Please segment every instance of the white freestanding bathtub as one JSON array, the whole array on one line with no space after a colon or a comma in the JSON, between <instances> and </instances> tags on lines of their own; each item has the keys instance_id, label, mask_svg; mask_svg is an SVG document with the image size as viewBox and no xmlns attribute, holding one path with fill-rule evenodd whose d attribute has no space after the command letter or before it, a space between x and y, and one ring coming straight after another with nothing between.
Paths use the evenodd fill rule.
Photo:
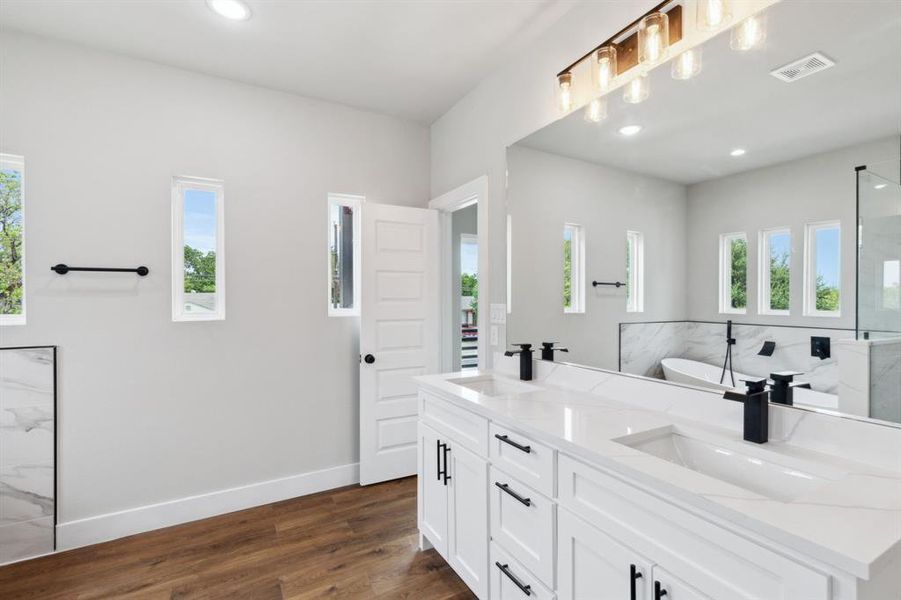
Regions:
<instances>
[{"instance_id":1,"label":"white freestanding bathtub","mask_svg":"<svg viewBox=\"0 0 901 600\"><path fill-rule=\"evenodd\" d=\"M732 383L728 370L721 384L722 367L688 359L676 358L664 358L661 363L664 372L665 380L719 390L726 390L734 387L744 389L742 379L758 379L761 377L734 372L735 387ZM800 388L795 388L794 393L794 404L830 409L838 409L838 399L837 395Z\"/></svg>"}]
</instances>

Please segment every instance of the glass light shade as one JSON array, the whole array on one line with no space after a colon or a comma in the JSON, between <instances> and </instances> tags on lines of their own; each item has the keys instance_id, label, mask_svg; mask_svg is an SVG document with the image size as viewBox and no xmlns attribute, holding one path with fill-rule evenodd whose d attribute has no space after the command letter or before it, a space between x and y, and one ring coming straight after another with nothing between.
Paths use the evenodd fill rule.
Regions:
<instances>
[{"instance_id":1,"label":"glass light shade","mask_svg":"<svg viewBox=\"0 0 901 600\"><path fill-rule=\"evenodd\" d=\"M596 51L592 68L593 81L595 88L602 92L605 92L610 90L617 75L617 49L613 46L605 46Z\"/></svg>"},{"instance_id":2,"label":"glass light shade","mask_svg":"<svg viewBox=\"0 0 901 600\"><path fill-rule=\"evenodd\" d=\"M699 29L709 31L718 29L730 21L732 16L728 0L698 0L697 7L697 26Z\"/></svg>"},{"instance_id":3,"label":"glass light shade","mask_svg":"<svg viewBox=\"0 0 901 600\"><path fill-rule=\"evenodd\" d=\"M765 42L766 36L766 17L764 13L759 13L745 19L732 28L730 39L730 47L735 50L742 51L746 51L759 47Z\"/></svg>"},{"instance_id":4,"label":"glass light shade","mask_svg":"<svg viewBox=\"0 0 901 600\"><path fill-rule=\"evenodd\" d=\"M623 100L628 103L635 104L642 102L649 96L649 82L647 74L643 74L636 77L626 84L624 89Z\"/></svg>"},{"instance_id":5,"label":"glass light shade","mask_svg":"<svg viewBox=\"0 0 901 600\"><path fill-rule=\"evenodd\" d=\"M668 16L660 11L645 16L639 23L638 30L638 40L639 64L652 65L658 64L666 59L669 47L669 31Z\"/></svg>"},{"instance_id":6,"label":"glass light shade","mask_svg":"<svg viewBox=\"0 0 901 600\"><path fill-rule=\"evenodd\" d=\"M584 118L587 122L598 123L607 118L607 103L604 97L594 99L585 107Z\"/></svg>"},{"instance_id":7,"label":"glass light shade","mask_svg":"<svg viewBox=\"0 0 901 600\"><path fill-rule=\"evenodd\" d=\"M702 64L702 49L699 47L684 51L680 54L672 61L671 72L672 77L677 80L688 80L701 72Z\"/></svg>"},{"instance_id":8,"label":"glass light shade","mask_svg":"<svg viewBox=\"0 0 901 600\"><path fill-rule=\"evenodd\" d=\"M573 103L572 86L572 77L571 73L564 73L558 76L558 108L563 113L568 113L572 108Z\"/></svg>"}]
</instances>

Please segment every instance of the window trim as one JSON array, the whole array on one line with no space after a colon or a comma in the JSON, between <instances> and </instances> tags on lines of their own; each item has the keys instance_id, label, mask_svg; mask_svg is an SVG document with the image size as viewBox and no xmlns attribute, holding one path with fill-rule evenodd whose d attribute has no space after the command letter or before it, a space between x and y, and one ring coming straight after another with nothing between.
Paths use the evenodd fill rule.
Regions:
<instances>
[{"instance_id":1,"label":"window trim","mask_svg":"<svg viewBox=\"0 0 901 600\"><path fill-rule=\"evenodd\" d=\"M792 232L789 226L777 227L760 230L758 240L758 314L772 316L791 316L791 277L792 247ZM771 309L771 302L770 237L779 234L787 234L789 238L789 309Z\"/></svg>"},{"instance_id":2,"label":"window trim","mask_svg":"<svg viewBox=\"0 0 901 600\"><path fill-rule=\"evenodd\" d=\"M841 308L844 301L844 292L842 284L842 233L841 220L830 220L813 222L805 224L804 253L803 311L803 315L809 317L841 318L842 314ZM816 232L822 229L831 229L838 228L838 274L839 308L835 311L824 311L816 309Z\"/></svg>"},{"instance_id":3,"label":"window trim","mask_svg":"<svg viewBox=\"0 0 901 600\"><path fill-rule=\"evenodd\" d=\"M747 245L748 241L746 232L732 232L719 235L719 313L724 314L747 314L747 302L745 308L732 308L731 303L732 299L731 294L731 287L732 283L731 276L731 245L733 240L743 239Z\"/></svg>"},{"instance_id":4,"label":"window trim","mask_svg":"<svg viewBox=\"0 0 901 600\"><path fill-rule=\"evenodd\" d=\"M329 317L359 317L361 313L362 274L361 221L361 208L365 200L365 196L339 193L328 193L328 199L326 219L326 293L327 313ZM331 238L330 234L332 209L336 206L350 206L353 212L352 221L354 230L352 239L354 272L353 277L354 302L352 308L337 308L332 306L331 297L331 262L330 258L331 246Z\"/></svg>"},{"instance_id":5,"label":"window trim","mask_svg":"<svg viewBox=\"0 0 901 600\"><path fill-rule=\"evenodd\" d=\"M568 229L572 231L571 263L571 307L563 307L564 314L585 314L585 235L583 226L575 223L565 222L564 227L564 234Z\"/></svg>"},{"instance_id":6,"label":"window trim","mask_svg":"<svg viewBox=\"0 0 901 600\"><path fill-rule=\"evenodd\" d=\"M172 184L172 321L177 322L216 321L225 320L226 287L225 282L225 255L224 180L187 176L173 176ZM196 189L214 192L216 196L216 309L213 313L188 313L184 311L184 192L188 189Z\"/></svg>"},{"instance_id":7,"label":"window trim","mask_svg":"<svg viewBox=\"0 0 901 600\"><path fill-rule=\"evenodd\" d=\"M21 326L27 324L27 302L26 243L26 181L25 156L0 152L0 168L14 168L20 172L21 206L22 238L21 260L22 274L22 312L18 314L0 315L0 326Z\"/></svg>"},{"instance_id":8,"label":"window trim","mask_svg":"<svg viewBox=\"0 0 901 600\"><path fill-rule=\"evenodd\" d=\"M631 255L626 301L626 313L639 313L644 312L644 233L627 229L627 252Z\"/></svg>"}]
</instances>

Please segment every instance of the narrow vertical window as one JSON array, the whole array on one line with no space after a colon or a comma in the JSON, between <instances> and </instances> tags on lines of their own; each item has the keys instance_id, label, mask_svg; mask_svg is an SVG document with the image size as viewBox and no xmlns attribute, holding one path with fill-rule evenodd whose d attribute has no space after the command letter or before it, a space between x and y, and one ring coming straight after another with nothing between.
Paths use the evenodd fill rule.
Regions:
<instances>
[{"instance_id":1,"label":"narrow vertical window","mask_svg":"<svg viewBox=\"0 0 901 600\"><path fill-rule=\"evenodd\" d=\"M759 299L758 310L760 314L777 315L790 315L790 293L791 231L786 228L780 228L761 231L759 239L758 281Z\"/></svg>"},{"instance_id":2,"label":"narrow vertical window","mask_svg":"<svg viewBox=\"0 0 901 600\"><path fill-rule=\"evenodd\" d=\"M173 182L172 209L173 321L194 321L223 320L225 316L224 212L224 189L222 181L192 177L174 177Z\"/></svg>"},{"instance_id":3,"label":"narrow vertical window","mask_svg":"<svg viewBox=\"0 0 901 600\"><path fill-rule=\"evenodd\" d=\"M7 154L0 154L0 325L24 325L26 321L25 309L24 246L24 157Z\"/></svg>"},{"instance_id":4,"label":"narrow vertical window","mask_svg":"<svg viewBox=\"0 0 901 600\"><path fill-rule=\"evenodd\" d=\"M901 260L896 259L883 261L881 307L883 310L894 311L901 311Z\"/></svg>"},{"instance_id":5,"label":"narrow vertical window","mask_svg":"<svg viewBox=\"0 0 901 600\"><path fill-rule=\"evenodd\" d=\"M585 298L584 287L585 274L584 265L585 244L583 227L575 224L565 224L563 235L563 304L565 313L584 313Z\"/></svg>"},{"instance_id":6,"label":"narrow vertical window","mask_svg":"<svg viewBox=\"0 0 901 600\"><path fill-rule=\"evenodd\" d=\"M805 316L817 316L836 317L840 316L841 295L841 231L839 221L808 224L805 230L805 263L804 312Z\"/></svg>"},{"instance_id":7,"label":"narrow vertical window","mask_svg":"<svg viewBox=\"0 0 901 600\"><path fill-rule=\"evenodd\" d=\"M643 265L644 261L643 234L635 231L628 231L626 246L626 312L644 312L643 295Z\"/></svg>"},{"instance_id":8,"label":"narrow vertical window","mask_svg":"<svg viewBox=\"0 0 901 600\"><path fill-rule=\"evenodd\" d=\"M359 316L360 260L360 247L359 242L361 197L335 194L330 194L328 200L328 315L333 316Z\"/></svg>"},{"instance_id":9,"label":"narrow vertical window","mask_svg":"<svg viewBox=\"0 0 901 600\"><path fill-rule=\"evenodd\" d=\"M739 233L721 234L720 239L720 277L719 290L720 294L719 307L721 313L745 314L747 305L747 253L748 247L746 233Z\"/></svg>"}]
</instances>

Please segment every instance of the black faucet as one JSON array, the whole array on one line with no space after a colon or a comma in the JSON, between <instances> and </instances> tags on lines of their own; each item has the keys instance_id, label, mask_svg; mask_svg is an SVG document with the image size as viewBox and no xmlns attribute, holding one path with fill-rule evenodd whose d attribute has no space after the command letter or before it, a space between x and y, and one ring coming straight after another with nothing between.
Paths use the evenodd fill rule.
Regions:
<instances>
[{"instance_id":1,"label":"black faucet","mask_svg":"<svg viewBox=\"0 0 901 600\"><path fill-rule=\"evenodd\" d=\"M512 344L515 346L519 346L521 350L513 351L506 351L505 356L511 357L517 354L520 354L520 379L524 381L532 381L532 365L533 351L531 350L532 344Z\"/></svg>"},{"instance_id":2,"label":"black faucet","mask_svg":"<svg viewBox=\"0 0 901 600\"><path fill-rule=\"evenodd\" d=\"M800 382L793 382L793 377L803 374L799 372L786 371L770 374L770 378L773 382L771 386L770 398L772 402L791 406L793 403L793 390L796 388L802 388L811 389L810 383Z\"/></svg>"},{"instance_id":3,"label":"black faucet","mask_svg":"<svg viewBox=\"0 0 901 600\"><path fill-rule=\"evenodd\" d=\"M744 406L743 433L743 440L760 444L768 442L768 414L769 394L766 388L767 379L744 380L747 388L745 393L734 390L727 390L724 394L723 398L736 401L743 402Z\"/></svg>"},{"instance_id":4,"label":"black faucet","mask_svg":"<svg viewBox=\"0 0 901 600\"><path fill-rule=\"evenodd\" d=\"M541 352L541 359L544 360L554 362L554 351L563 352L568 352L567 348L554 347L555 342L543 342Z\"/></svg>"}]
</instances>

